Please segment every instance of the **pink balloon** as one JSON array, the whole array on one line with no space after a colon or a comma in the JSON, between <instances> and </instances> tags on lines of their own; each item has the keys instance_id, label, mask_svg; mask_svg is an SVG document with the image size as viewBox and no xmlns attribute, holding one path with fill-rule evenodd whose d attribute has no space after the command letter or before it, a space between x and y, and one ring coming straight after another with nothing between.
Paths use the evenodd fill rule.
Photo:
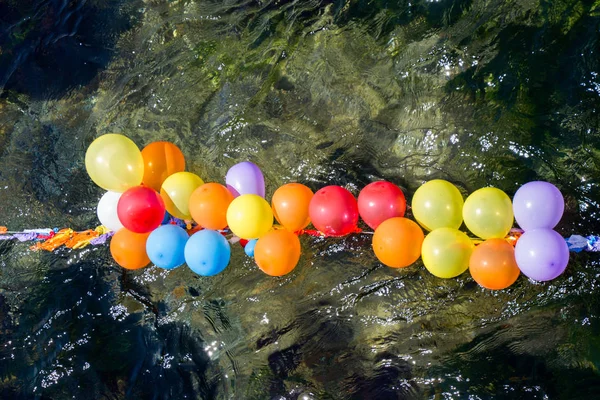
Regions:
<instances>
[{"instance_id":1,"label":"pink balloon","mask_svg":"<svg viewBox=\"0 0 600 400\"><path fill-rule=\"evenodd\" d=\"M384 221L390 218L399 217L403 217L406 209L406 200L402 191L398 186L386 181L380 181L371 183L362 189L358 197L358 207L361 218L374 230Z\"/></svg>"},{"instance_id":2,"label":"pink balloon","mask_svg":"<svg viewBox=\"0 0 600 400\"><path fill-rule=\"evenodd\" d=\"M343 236L356 231L359 214L356 200L352 194L347 190L339 186L327 186L317 191L312 198L309 204L309 216L315 228L329 236Z\"/></svg>"},{"instance_id":3,"label":"pink balloon","mask_svg":"<svg viewBox=\"0 0 600 400\"><path fill-rule=\"evenodd\" d=\"M156 228L161 225L165 214L165 204L161 197L154 189L144 186L136 186L126 190L121 196L117 205L117 211L118 217L124 227L133 232L138 233L147 233L152 231Z\"/></svg>"}]
</instances>

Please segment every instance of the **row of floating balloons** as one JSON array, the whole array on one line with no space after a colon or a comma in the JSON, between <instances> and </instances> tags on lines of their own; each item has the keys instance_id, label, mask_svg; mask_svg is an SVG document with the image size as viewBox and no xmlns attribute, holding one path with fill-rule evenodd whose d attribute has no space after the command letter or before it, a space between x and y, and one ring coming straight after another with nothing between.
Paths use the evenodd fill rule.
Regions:
<instances>
[{"instance_id":1,"label":"row of floating balloons","mask_svg":"<svg viewBox=\"0 0 600 400\"><path fill-rule=\"evenodd\" d=\"M265 199L264 177L258 166L250 162L242 162L231 167L226 176L226 185L205 182L197 175L185 171L185 158L177 146L167 142L153 142L141 150L124 135L108 134L95 139L86 152L86 168L92 180L107 191L100 200L97 211L101 223L116 232L111 242L111 252L117 264L130 269L142 268L151 262L162 268L173 269L185 263L195 272L204 276L211 276L223 271L230 261L231 248L222 231L227 228L235 235L248 241L246 253L253 256L259 268L269 275L278 276L290 273L299 261L301 249L297 233L311 224L325 236L341 236L360 231L358 227L359 216L374 230L373 249L378 259L388 267L401 268L411 265L421 257L426 268L440 279L456 277L469 269L473 277L481 286L491 289L503 289L515 282L521 272L532 279L542 281L554 279L565 270L570 255L563 237L553 230L564 212L564 199L556 186L546 182L530 182L520 187L512 200L498 188L485 188L475 191L465 201L455 185L443 180L432 180L421 186L414 194L411 206L416 223L405 217L406 199L401 189L387 181L373 182L362 189L357 199L342 186L326 186L315 193L300 183L289 183L276 189L270 205ZM202 229L189 236L186 230L176 225L164 223L168 214L183 220L196 222ZM504 239L513 226L514 218L524 232L514 247ZM463 223L475 235L485 241L477 246L460 228ZM274 217L282 227L273 227Z\"/></svg>"}]
</instances>

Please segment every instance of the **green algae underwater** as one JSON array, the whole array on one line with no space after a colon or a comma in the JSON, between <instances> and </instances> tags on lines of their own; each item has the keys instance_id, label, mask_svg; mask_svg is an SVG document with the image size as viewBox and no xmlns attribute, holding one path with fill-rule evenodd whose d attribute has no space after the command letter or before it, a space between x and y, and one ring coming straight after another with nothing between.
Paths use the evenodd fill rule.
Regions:
<instances>
[{"instance_id":1,"label":"green algae underwater","mask_svg":"<svg viewBox=\"0 0 600 400\"><path fill-rule=\"evenodd\" d=\"M521 183L539 179L555 183L565 195L566 213L557 229L564 236L598 234L600 127L600 2L515 0L363 1L287 0L4 0L0 2L0 223L14 230L47 227L89 228L97 225L95 207L103 192L90 181L83 166L86 147L101 133L124 133L142 147L157 139L174 142L185 152L187 168L207 181L222 182L229 166L248 159L259 165L265 175L268 199L281 184L297 181L316 189L329 184L343 185L354 193L373 180L386 179L401 186L409 198L423 182L440 177L455 183L465 195L483 186L496 186L512 196ZM107 246L50 253L31 252L26 244L0 241L0 398L13 399L138 399L488 399L588 399L600 396L600 264L597 254L572 254L566 274L549 283L535 283L522 276L510 289L495 292L479 288L467 274L445 281L429 275L420 262L399 271L380 265L370 250L370 238L356 235L337 239L302 238L303 253L298 268L282 279L264 276L240 248L234 248L230 266L218 277L200 278L184 267L169 272L153 267L127 273L113 263Z\"/></svg>"}]
</instances>

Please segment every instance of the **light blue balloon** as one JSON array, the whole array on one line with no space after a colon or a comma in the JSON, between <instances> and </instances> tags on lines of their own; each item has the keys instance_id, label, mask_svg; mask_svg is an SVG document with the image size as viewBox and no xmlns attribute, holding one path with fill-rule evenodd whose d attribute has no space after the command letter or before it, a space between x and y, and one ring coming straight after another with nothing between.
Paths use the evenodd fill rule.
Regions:
<instances>
[{"instance_id":1,"label":"light blue balloon","mask_svg":"<svg viewBox=\"0 0 600 400\"><path fill-rule=\"evenodd\" d=\"M154 230L148 237L146 244L146 252L152 263L159 267L170 270L185 264L184 250L189 237L186 231L182 228L176 225L163 225Z\"/></svg>"},{"instance_id":2,"label":"light blue balloon","mask_svg":"<svg viewBox=\"0 0 600 400\"><path fill-rule=\"evenodd\" d=\"M229 263L231 254L231 249L228 241L218 231L204 229L191 236L185 247L185 260L190 269L197 274L203 276L213 276L223 271Z\"/></svg>"},{"instance_id":3,"label":"light blue balloon","mask_svg":"<svg viewBox=\"0 0 600 400\"><path fill-rule=\"evenodd\" d=\"M258 240L259 239L253 239L249 241L248 241L245 247L244 248L246 255L251 256L249 257L254 257L254 252L256 244Z\"/></svg>"}]
</instances>

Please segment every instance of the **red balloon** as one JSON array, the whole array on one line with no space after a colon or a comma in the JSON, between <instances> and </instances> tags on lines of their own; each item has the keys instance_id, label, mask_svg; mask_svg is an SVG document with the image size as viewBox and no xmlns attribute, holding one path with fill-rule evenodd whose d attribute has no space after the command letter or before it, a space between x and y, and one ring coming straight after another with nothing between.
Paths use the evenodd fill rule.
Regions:
<instances>
[{"instance_id":1,"label":"red balloon","mask_svg":"<svg viewBox=\"0 0 600 400\"><path fill-rule=\"evenodd\" d=\"M117 205L117 214L119 219L125 228L132 232L139 233L145 233L150 232L162 224L165 212L165 204L158 192L151 188L143 186L137 186L129 189L122 194Z\"/></svg>"},{"instance_id":2,"label":"red balloon","mask_svg":"<svg viewBox=\"0 0 600 400\"><path fill-rule=\"evenodd\" d=\"M386 181L380 181L371 183L362 189L358 197L358 209L361 217L369 227L376 229L384 221L391 218L404 216L406 208L406 200L402 191L398 186Z\"/></svg>"},{"instance_id":3,"label":"red balloon","mask_svg":"<svg viewBox=\"0 0 600 400\"><path fill-rule=\"evenodd\" d=\"M344 236L356 230L359 216L357 203L355 197L347 190L339 186L327 186L316 192L309 203L309 216L315 228L329 236Z\"/></svg>"}]
</instances>

